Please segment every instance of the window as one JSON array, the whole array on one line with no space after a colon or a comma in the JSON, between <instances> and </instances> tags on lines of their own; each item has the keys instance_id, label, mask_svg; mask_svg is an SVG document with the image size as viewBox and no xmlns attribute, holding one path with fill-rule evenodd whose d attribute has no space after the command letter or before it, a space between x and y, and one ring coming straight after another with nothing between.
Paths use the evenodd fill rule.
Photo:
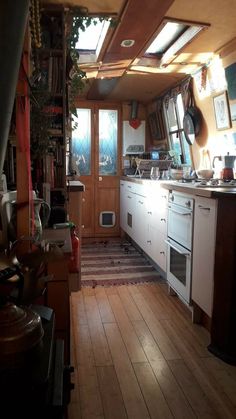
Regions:
<instances>
[{"instance_id":1,"label":"window","mask_svg":"<svg viewBox=\"0 0 236 419\"><path fill-rule=\"evenodd\" d=\"M168 136L169 138L170 148L174 150L178 157L178 164L187 164L191 165L192 164L189 144L187 142L184 133L183 127L184 107L181 93L179 93L176 98L176 101L173 97L169 101L168 106L165 111L166 120Z\"/></svg>"},{"instance_id":2,"label":"window","mask_svg":"<svg viewBox=\"0 0 236 419\"><path fill-rule=\"evenodd\" d=\"M79 63L96 62L98 58L100 52L106 36L110 23L108 20L102 20L102 21L98 18L93 18L90 26L86 27L85 31L79 30L79 40L76 46L80 54L79 59Z\"/></svg>"},{"instance_id":3,"label":"window","mask_svg":"<svg viewBox=\"0 0 236 419\"><path fill-rule=\"evenodd\" d=\"M77 108L77 117L74 117L74 125L72 133L72 160L71 164L72 164L71 170L75 172L80 175L91 175L91 110L89 109Z\"/></svg>"},{"instance_id":4,"label":"window","mask_svg":"<svg viewBox=\"0 0 236 419\"><path fill-rule=\"evenodd\" d=\"M149 46L144 55L152 54L158 56L161 60L160 65L164 67L171 63L182 50L188 44L203 30L207 28L210 25L203 23L198 23L194 24L193 22L177 21L167 18L165 18L158 29L157 33L155 38Z\"/></svg>"},{"instance_id":5,"label":"window","mask_svg":"<svg viewBox=\"0 0 236 419\"><path fill-rule=\"evenodd\" d=\"M117 175L117 152L118 130L118 110L104 110L99 110L99 175Z\"/></svg>"}]
</instances>

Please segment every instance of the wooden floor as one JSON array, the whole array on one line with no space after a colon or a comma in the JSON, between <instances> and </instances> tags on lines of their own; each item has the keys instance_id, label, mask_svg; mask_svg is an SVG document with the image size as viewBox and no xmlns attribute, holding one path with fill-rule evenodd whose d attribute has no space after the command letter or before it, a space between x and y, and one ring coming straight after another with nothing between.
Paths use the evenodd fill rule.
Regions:
<instances>
[{"instance_id":1,"label":"wooden floor","mask_svg":"<svg viewBox=\"0 0 236 419\"><path fill-rule=\"evenodd\" d=\"M162 284L143 284L126 286L85 288L71 296L71 308L72 342L71 349L72 363L75 367L74 379L75 385L68 410L70 419L86 419L99 418L120 419L127 418L138 419L155 418L162 419L177 418L181 419L204 418L236 418L236 368L222 362L208 352L209 334L202 326L192 324L189 312L176 297L167 296L166 286Z\"/></svg>"}]
</instances>

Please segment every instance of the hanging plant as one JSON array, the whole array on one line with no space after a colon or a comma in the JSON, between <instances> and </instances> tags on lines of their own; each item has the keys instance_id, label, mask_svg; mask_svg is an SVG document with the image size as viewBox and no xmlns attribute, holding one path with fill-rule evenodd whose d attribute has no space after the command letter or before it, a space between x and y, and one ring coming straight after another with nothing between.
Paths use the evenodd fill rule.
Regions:
<instances>
[{"instance_id":1,"label":"hanging plant","mask_svg":"<svg viewBox=\"0 0 236 419\"><path fill-rule=\"evenodd\" d=\"M49 132L51 125L51 116L49 113L45 113L45 108L50 98L50 92L46 91L44 87L37 83L37 86L33 86L30 91L31 111L30 115L31 145L31 156L34 158L40 158L44 155L48 153L50 141L50 136Z\"/></svg>"},{"instance_id":2,"label":"hanging plant","mask_svg":"<svg viewBox=\"0 0 236 419\"><path fill-rule=\"evenodd\" d=\"M102 16L95 17L89 15L88 9L84 7L76 7L68 11L67 18L67 32L66 36L67 40L67 74L69 82L69 106L71 114L77 116L76 111L75 100L79 93L83 91L87 82L88 82L85 71L81 70L78 64L79 60L79 53L76 47L79 40L79 35L80 31L85 31L91 24L96 25L98 21L101 22L105 20L111 23L109 24L114 27L117 23L117 20L113 18L106 15Z\"/></svg>"}]
</instances>

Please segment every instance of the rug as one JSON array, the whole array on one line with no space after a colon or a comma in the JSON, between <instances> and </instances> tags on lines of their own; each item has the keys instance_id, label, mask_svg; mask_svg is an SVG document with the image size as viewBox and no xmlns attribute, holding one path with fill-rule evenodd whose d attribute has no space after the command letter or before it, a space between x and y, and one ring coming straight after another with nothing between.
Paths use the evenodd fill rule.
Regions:
<instances>
[{"instance_id":1,"label":"rug","mask_svg":"<svg viewBox=\"0 0 236 419\"><path fill-rule=\"evenodd\" d=\"M134 284L148 282L164 282L160 275L143 253L139 252L129 241L119 241L105 240L103 241L95 241L91 243L82 245L81 254L81 276L82 286L86 285L94 287L97 285L118 285L131 283Z\"/></svg>"}]
</instances>

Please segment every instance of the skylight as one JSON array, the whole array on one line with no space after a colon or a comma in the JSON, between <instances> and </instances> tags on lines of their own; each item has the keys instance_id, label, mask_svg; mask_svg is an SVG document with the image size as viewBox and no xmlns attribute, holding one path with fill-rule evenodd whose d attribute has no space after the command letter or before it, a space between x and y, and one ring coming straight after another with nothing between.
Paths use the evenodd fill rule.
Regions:
<instances>
[{"instance_id":1,"label":"skylight","mask_svg":"<svg viewBox=\"0 0 236 419\"><path fill-rule=\"evenodd\" d=\"M186 27L187 26L182 23L170 22L167 22L163 29L159 32L157 36L147 50L146 53L154 53L152 54L160 53L164 53L167 49L179 36L183 32Z\"/></svg>"},{"instance_id":2,"label":"skylight","mask_svg":"<svg viewBox=\"0 0 236 419\"><path fill-rule=\"evenodd\" d=\"M110 22L106 20L101 21L100 22L98 18L94 18L91 23L85 31L80 30L79 33L79 40L76 45L76 48L83 53L83 51L89 51L94 54L98 57L100 51L110 24Z\"/></svg>"},{"instance_id":3,"label":"skylight","mask_svg":"<svg viewBox=\"0 0 236 419\"><path fill-rule=\"evenodd\" d=\"M205 29L209 25L205 24L193 23L177 21L171 21L166 18L162 23L161 28L158 32L156 37L146 51L145 54L155 54L161 58L161 66L165 66L172 62L177 55L201 30Z\"/></svg>"}]
</instances>

